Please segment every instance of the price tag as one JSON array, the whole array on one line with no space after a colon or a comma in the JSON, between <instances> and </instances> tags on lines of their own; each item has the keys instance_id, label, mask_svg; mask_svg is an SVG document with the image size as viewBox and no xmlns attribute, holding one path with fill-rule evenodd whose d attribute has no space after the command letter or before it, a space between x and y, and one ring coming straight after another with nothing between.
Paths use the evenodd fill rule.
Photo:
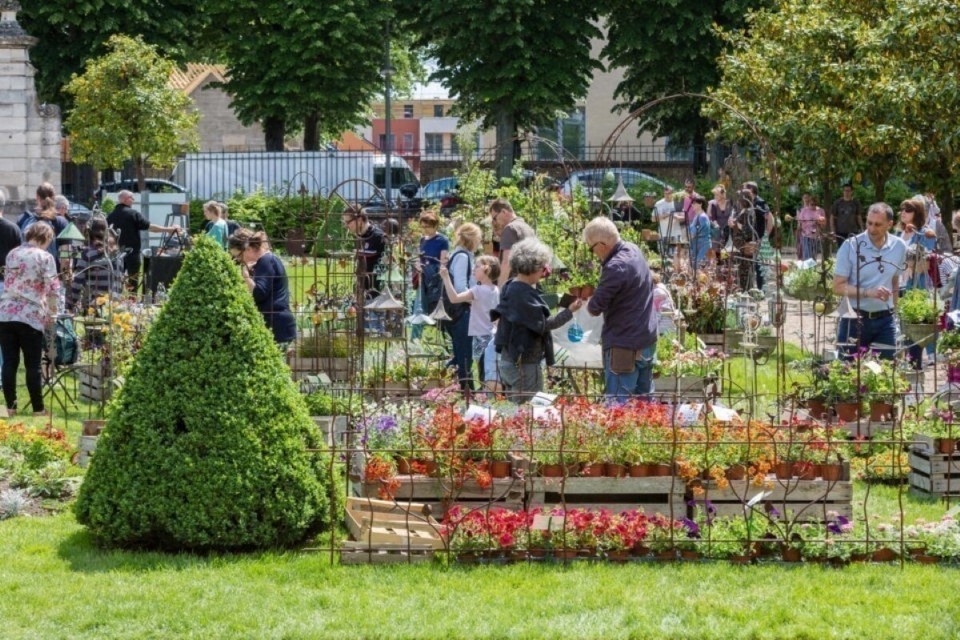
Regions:
<instances>
[{"instance_id":1,"label":"price tag","mask_svg":"<svg viewBox=\"0 0 960 640\"><path fill-rule=\"evenodd\" d=\"M483 424L490 424L493 420L497 413L494 409L482 407L477 405L470 405L465 411L463 416L465 421L477 420L481 420Z\"/></svg>"}]
</instances>

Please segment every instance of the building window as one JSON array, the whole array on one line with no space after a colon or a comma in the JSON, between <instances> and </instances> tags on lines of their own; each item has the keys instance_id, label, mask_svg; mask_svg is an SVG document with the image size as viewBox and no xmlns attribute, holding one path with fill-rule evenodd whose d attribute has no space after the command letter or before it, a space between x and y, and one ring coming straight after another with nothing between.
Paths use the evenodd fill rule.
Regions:
<instances>
[{"instance_id":1,"label":"building window","mask_svg":"<svg viewBox=\"0 0 960 640\"><path fill-rule=\"evenodd\" d=\"M388 148L385 134L379 134L379 146L380 150L387 150ZM396 140L395 139L395 135L391 133L390 138L390 143L389 148L391 151L395 149Z\"/></svg>"},{"instance_id":2,"label":"building window","mask_svg":"<svg viewBox=\"0 0 960 640\"><path fill-rule=\"evenodd\" d=\"M403 133L403 146L402 151L407 152L411 152L414 150L413 135L412 133Z\"/></svg>"},{"instance_id":3,"label":"building window","mask_svg":"<svg viewBox=\"0 0 960 640\"><path fill-rule=\"evenodd\" d=\"M544 123L536 127L537 135L543 140L538 144L537 157L541 160L555 160L561 157L571 157L581 159L585 158L585 142L586 138L585 117L585 111L584 107L579 107L571 114L564 118L559 118L552 122Z\"/></svg>"},{"instance_id":4,"label":"building window","mask_svg":"<svg viewBox=\"0 0 960 640\"><path fill-rule=\"evenodd\" d=\"M443 135L436 133L428 133L424 135L425 141L425 152L428 154L434 154L438 155L443 153Z\"/></svg>"},{"instance_id":5,"label":"building window","mask_svg":"<svg viewBox=\"0 0 960 640\"><path fill-rule=\"evenodd\" d=\"M434 117L443 117L444 115L443 105L441 104L436 104L433 108L433 113Z\"/></svg>"},{"instance_id":6,"label":"building window","mask_svg":"<svg viewBox=\"0 0 960 640\"><path fill-rule=\"evenodd\" d=\"M458 142L456 134L450 134L450 154L456 156L460 154L459 142Z\"/></svg>"},{"instance_id":7,"label":"building window","mask_svg":"<svg viewBox=\"0 0 960 640\"><path fill-rule=\"evenodd\" d=\"M414 114L413 113L413 104L403 104L403 118L412 118Z\"/></svg>"}]
</instances>

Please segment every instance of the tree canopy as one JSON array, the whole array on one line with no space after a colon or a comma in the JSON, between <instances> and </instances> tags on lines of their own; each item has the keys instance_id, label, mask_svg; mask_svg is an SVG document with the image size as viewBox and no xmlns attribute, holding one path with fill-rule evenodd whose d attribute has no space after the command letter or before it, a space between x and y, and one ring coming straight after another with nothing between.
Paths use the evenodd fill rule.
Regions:
<instances>
[{"instance_id":1,"label":"tree canopy","mask_svg":"<svg viewBox=\"0 0 960 640\"><path fill-rule=\"evenodd\" d=\"M593 70L603 68L591 55L591 39L602 37L597 25L603 4L592 0L458 0L454 2L416 2L412 0L398 0L399 12L412 17L418 43L426 47L429 56L438 61L438 69L432 76L443 83L456 98L456 112L461 118L481 120L484 127L497 127L498 175L509 176L513 163L513 140L518 130L553 120L559 112L572 111L578 99L586 95Z\"/></svg>"},{"instance_id":2,"label":"tree canopy","mask_svg":"<svg viewBox=\"0 0 960 640\"><path fill-rule=\"evenodd\" d=\"M23 4L17 18L25 30L39 40L30 52L31 62L37 70L38 93L41 100L61 105L65 114L72 108L72 98L63 89L73 75L81 73L87 60L105 55L109 38L117 34L140 35L145 42L156 45L163 55L181 62L203 50L203 41L197 36L206 16L202 6L192 0L117 0L32 0Z\"/></svg>"},{"instance_id":3,"label":"tree canopy","mask_svg":"<svg viewBox=\"0 0 960 640\"><path fill-rule=\"evenodd\" d=\"M736 29L743 27L749 10L769 4L770 0L611 0L607 21L608 40L603 52L611 66L624 68L624 77L616 89L619 107L632 111L656 98L681 92L701 93L716 85L720 77L717 61L725 44L715 28ZM671 144L685 145L692 144L699 155L696 167L701 171L704 164L705 140L712 123L700 113L701 104L693 99L678 100L663 103L645 113L639 124L659 136L669 136Z\"/></svg>"},{"instance_id":4,"label":"tree canopy","mask_svg":"<svg viewBox=\"0 0 960 640\"><path fill-rule=\"evenodd\" d=\"M941 189L952 186L958 158L958 132L951 116L960 106L960 84L956 71L960 66L960 41L953 30L960 27L960 6L931 0L817 0L809 1L784 0L774 9L753 13L748 33L730 32L726 35L733 48L721 60L723 79L713 94L744 112L767 136L788 179L831 185L862 170L873 182L876 200L882 199L884 184L897 171L905 171L908 178L928 182ZM732 139L744 133L741 121L715 105L705 105L704 113L720 122L722 134Z\"/></svg>"},{"instance_id":5,"label":"tree canopy","mask_svg":"<svg viewBox=\"0 0 960 640\"><path fill-rule=\"evenodd\" d=\"M154 166L170 166L177 155L196 148L198 114L189 112L190 99L181 92L166 85L175 63L161 57L154 46L145 44L142 39L118 35L110 38L107 44L109 52L102 57L88 61L84 73L71 79L64 89L75 99L75 105L65 124L71 132L72 153L78 161L91 163L98 169L117 167L130 158L134 161L141 190L143 187L143 165L148 158Z\"/></svg>"}]
</instances>

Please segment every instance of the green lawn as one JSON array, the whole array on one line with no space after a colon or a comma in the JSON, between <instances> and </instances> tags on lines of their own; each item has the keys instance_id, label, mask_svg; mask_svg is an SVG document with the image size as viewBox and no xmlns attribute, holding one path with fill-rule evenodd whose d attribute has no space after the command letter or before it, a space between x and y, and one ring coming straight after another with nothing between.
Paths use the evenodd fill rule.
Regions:
<instances>
[{"instance_id":1,"label":"green lawn","mask_svg":"<svg viewBox=\"0 0 960 640\"><path fill-rule=\"evenodd\" d=\"M527 565L471 568L433 566L331 567L325 555L294 552L204 556L99 550L68 513L48 519L15 519L0 524L0 638L167 638L468 637L621 638L956 638L960 632L960 602L954 595L960 586L960 570L945 567L860 565L838 570L813 566L759 566L739 568L720 563L672 565L577 565L572 567Z\"/></svg>"}]
</instances>

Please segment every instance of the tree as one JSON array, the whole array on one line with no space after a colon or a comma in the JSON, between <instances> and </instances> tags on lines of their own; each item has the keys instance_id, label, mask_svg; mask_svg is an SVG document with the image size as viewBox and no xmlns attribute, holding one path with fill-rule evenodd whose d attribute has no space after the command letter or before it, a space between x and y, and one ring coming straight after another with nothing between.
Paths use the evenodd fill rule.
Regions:
<instances>
[{"instance_id":1,"label":"tree","mask_svg":"<svg viewBox=\"0 0 960 640\"><path fill-rule=\"evenodd\" d=\"M280 151L290 123L306 123L307 136L315 140L325 135L335 136L364 122L367 118L366 107L381 92L385 26L394 13L391 4L380 0L340 0L320 6L309 0L293 0L281 3L250 0L212 0L206 5L216 32L211 35L219 44L227 64L229 79L222 85L232 97L231 105L244 125L260 121L264 129L267 150Z\"/></svg>"},{"instance_id":2,"label":"tree","mask_svg":"<svg viewBox=\"0 0 960 640\"><path fill-rule=\"evenodd\" d=\"M731 30L743 27L748 10L769 4L770 0L611 0L607 22L608 40L603 52L611 67L623 67L624 77L617 87L615 96L621 100L617 107L632 111L656 98L680 92L702 93L717 83L720 77L717 61L725 45L714 28L715 24ZM674 145L694 145L696 171L701 174L706 168L706 135L712 123L700 113L701 103L694 99L678 100L663 103L645 113L640 123L641 129L654 131L657 136L668 136Z\"/></svg>"},{"instance_id":3,"label":"tree","mask_svg":"<svg viewBox=\"0 0 960 640\"><path fill-rule=\"evenodd\" d=\"M457 100L456 113L464 119L481 119L483 128L496 127L498 176L507 177L511 174L515 153L513 142L518 131L555 118L558 113L572 110L578 99L586 95L592 72L602 67L591 55L591 38L602 37L596 25L602 4L592 0L461 0L423 3L412 0L400 0L401 13L411 16L420 44L426 46L428 55L439 63L433 77L443 82Z\"/></svg>"},{"instance_id":4,"label":"tree","mask_svg":"<svg viewBox=\"0 0 960 640\"><path fill-rule=\"evenodd\" d=\"M201 550L259 548L295 544L317 530L331 525L330 459L305 449L320 447L322 441L276 345L239 273L226 252L211 240L201 237L187 257L158 319L150 331L110 409L108 421L79 494L76 506L77 520L109 545Z\"/></svg>"},{"instance_id":5,"label":"tree","mask_svg":"<svg viewBox=\"0 0 960 640\"><path fill-rule=\"evenodd\" d=\"M118 35L111 37L107 44L109 52L103 57L89 61L83 75L73 77L64 89L75 99L75 105L65 124L71 132L71 150L77 161L90 163L99 169L118 167L127 159L133 159L140 188L144 190L144 164L149 159L154 166L170 166L177 155L196 148L198 115L188 112L189 98L177 90L168 87L167 82L175 65L159 55L155 47L145 44L142 39Z\"/></svg>"},{"instance_id":6,"label":"tree","mask_svg":"<svg viewBox=\"0 0 960 640\"><path fill-rule=\"evenodd\" d=\"M960 44L953 38L942 38L943 31L960 25L960 7L931 0L905 0L895 3L878 0L818 0L811 2L781 1L776 11L758 11L752 16L749 33L728 33L733 48L721 61L723 78L714 95L739 109L760 126L773 147L788 178L799 180L816 175L824 186L825 195L840 177L862 171L872 179L876 200L883 200L885 183L896 171L908 168L912 180L920 179L949 190L957 164L959 134L951 115L960 107L960 84L955 73L960 66ZM708 104L704 112L721 123L721 134L736 138L744 133L742 123L728 111Z\"/></svg>"},{"instance_id":7,"label":"tree","mask_svg":"<svg viewBox=\"0 0 960 640\"><path fill-rule=\"evenodd\" d=\"M61 105L64 114L72 109L72 98L62 90L73 75L81 73L87 61L106 54L108 38L117 34L140 35L146 42L156 45L162 54L179 62L184 61L188 53L196 57L204 42L197 36L207 16L201 6L191 0L42 0L32 0L24 3L17 18L25 30L39 41L30 51L31 62L37 70L38 93L41 100Z\"/></svg>"}]
</instances>

